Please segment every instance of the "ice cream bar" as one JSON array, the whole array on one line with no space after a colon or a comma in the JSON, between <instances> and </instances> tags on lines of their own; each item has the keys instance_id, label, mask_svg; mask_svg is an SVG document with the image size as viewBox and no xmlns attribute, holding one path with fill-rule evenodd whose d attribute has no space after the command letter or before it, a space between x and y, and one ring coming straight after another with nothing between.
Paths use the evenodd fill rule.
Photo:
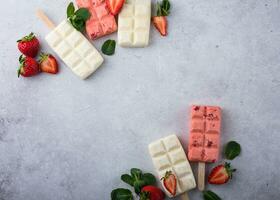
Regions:
<instances>
[{"instance_id":1,"label":"ice cream bar","mask_svg":"<svg viewBox=\"0 0 280 200\"><path fill-rule=\"evenodd\" d=\"M78 76L83 79L85 79L98 69L104 61L100 54L87 39L68 22L68 20L65 20L52 30L46 37L46 41L66 65Z\"/></svg>"},{"instance_id":2,"label":"ice cream bar","mask_svg":"<svg viewBox=\"0 0 280 200\"><path fill-rule=\"evenodd\" d=\"M188 161L185 153L179 140L176 135L171 135L154 142L149 145L149 152L151 156L156 170L160 179L164 176L167 171L171 171L176 177L177 183L176 194L175 196L179 195L183 193L196 187L196 184L192 170ZM169 197L173 197L166 189L163 184L164 191Z\"/></svg>"},{"instance_id":3,"label":"ice cream bar","mask_svg":"<svg viewBox=\"0 0 280 200\"><path fill-rule=\"evenodd\" d=\"M123 6L122 10L119 15L118 20L118 45L125 47L146 47L149 43L150 22L151 20L151 0L127 0Z\"/></svg>"},{"instance_id":4,"label":"ice cream bar","mask_svg":"<svg viewBox=\"0 0 280 200\"><path fill-rule=\"evenodd\" d=\"M190 161L209 162L217 162L219 155L220 142L221 116L221 108L214 106L195 106L195 105L191 107L191 114L190 129L188 149L188 157Z\"/></svg>"},{"instance_id":5,"label":"ice cream bar","mask_svg":"<svg viewBox=\"0 0 280 200\"><path fill-rule=\"evenodd\" d=\"M115 18L109 11L106 5L105 0L76 0L77 5L81 8L81 7L86 8L88 9L91 15L90 19L86 21L86 30L87 34L91 39L95 39L114 32L117 30L117 26Z\"/></svg>"}]
</instances>

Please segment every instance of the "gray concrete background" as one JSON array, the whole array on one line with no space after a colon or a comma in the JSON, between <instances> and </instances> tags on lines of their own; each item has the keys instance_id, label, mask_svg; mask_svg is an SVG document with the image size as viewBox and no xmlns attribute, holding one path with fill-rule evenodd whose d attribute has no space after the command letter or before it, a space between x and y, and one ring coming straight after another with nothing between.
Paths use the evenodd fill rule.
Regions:
<instances>
[{"instance_id":1,"label":"gray concrete background","mask_svg":"<svg viewBox=\"0 0 280 200\"><path fill-rule=\"evenodd\" d=\"M207 186L226 200L240 199L245 200L253 199L262 200L279 199L280 191L280 157L279 153L280 133L279 113L280 105L280 5L278 0L214 0L210 1L194 0L172 0L172 13L169 19L169 36L163 39L152 27L150 47L143 49L126 49L117 47L115 56L109 57L105 56L106 62L98 72L86 81L79 80L61 62L61 72L56 77L44 74L29 79L17 78L16 74L18 54L16 40L33 30L41 40L44 51L50 51L43 38L49 31L35 16L35 9L40 7L57 23L64 19L67 0L41 0L1 1L0 23L2 28L0 34L0 179L0 200L103 200L110 199L110 193L113 188L125 186L119 179L120 175L126 172L132 167L138 167L144 170L153 172L153 167L147 151L147 145L154 140L176 132L181 138L183 143L186 143L188 126L187 121L188 106L192 104L215 104L223 107L223 121L222 144L233 139L239 141L242 146L242 156L231 162L238 170L229 184L221 186ZM93 42L99 50L106 38L116 38L116 34ZM201 193L196 190L190 192L191 199L201 199Z\"/></svg>"}]
</instances>

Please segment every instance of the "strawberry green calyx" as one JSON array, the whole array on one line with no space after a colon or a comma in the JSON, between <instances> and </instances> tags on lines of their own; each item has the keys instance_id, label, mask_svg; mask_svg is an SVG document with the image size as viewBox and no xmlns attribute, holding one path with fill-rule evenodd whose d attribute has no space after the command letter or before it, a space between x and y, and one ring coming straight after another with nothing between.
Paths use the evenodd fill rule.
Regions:
<instances>
[{"instance_id":1,"label":"strawberry green calyx","mask_svg":"<svg viewBox=\"0 0 280 200\"><path fill-rule=\"evenodd\" d=\"M141 192L140 195L140 200L149 200L150 198L150 192Z\"/></svg>"},{"instance_id":2,"label":"strawberry green calyx","mask_svg":"<svg viewBox=\"0 0 280 200\"><path fill-rule=\"evenodd\" d=\"M224 166L226 170L228 175L230 178L231 179L232 179L233 173L234 171L235 173L236 169L232 169L231 166L231 164L226 162L225 162Z\"/></svg>"},{"instance_id":3,"label":"strawberry green calyx","mask_svg":"<svg viewBox=\"0 0 280 200\"><path fill-rule=\"evenodd\" d=\"M157 2L157 16L168 16L170 13L171 4L170 4L169 0L164 0L160 3L161 2Z\"/></svg>"},{"instance_id":4,"label":"strawberry green calyx","mask_svg":"<svg viewBox=\"0 0 280 200\"><path fill-rule=\"evenodd\" d=\"M19 58L19 61L20 65L17 71L18 78L19 78L21 74L21 70L22 71L24 66L25 58L22 54Z\"/></svg>"},{"instance_id":5,"label":"strawberry green calyx","mask_svg":"<svg viewBox=\"0 0 280 200\"><path fill-rule=\"evenodd\" d=\"M51 54L43 53L44 52L40 53L39 59L39 63L41 63L46 60L49 56Z\"/></svg>"},{"instance_id":6,"label":"strawberry green calyx","mask_svg":"<svg viewBox=\"0 0 280 200\"><path fill-rule=\"evenodd\" d=\"M160 180L164 180L167 179L171 174L172 176L172 171L166 171L165 176L164 174L164 178L163 176Z\"/></svg>"},{"instance_id":7,"label":"strawberry green calyx","mask_svg":"<svg viewBox=\"0 0 280 200\"><path fill-rule=\"evenodd\" d=\"M21 39L16 42L23 42L32 41L30 40L34 39L35 36L33 32L32 31L29 35L25 36Z\"/></svg>"}]
</instances>

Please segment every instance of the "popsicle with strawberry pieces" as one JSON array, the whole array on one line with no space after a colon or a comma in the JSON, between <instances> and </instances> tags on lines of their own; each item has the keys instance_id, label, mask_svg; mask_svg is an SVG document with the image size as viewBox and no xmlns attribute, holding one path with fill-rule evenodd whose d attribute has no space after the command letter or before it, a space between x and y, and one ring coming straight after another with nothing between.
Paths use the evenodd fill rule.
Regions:
<instances>
[{"instance_id":1,"label":"popsicle with strawberry pieces","mask_svg":"<svg viewBox=\"0 0 280 200\"><path fill-rule=\"evenodd\" d=\"M96 39L103 36L110 34L116 31L117 31L117 26L115 18L110 12L105 1L106 0L76 0L76 2L79 8L87 8L89 11L91 15L90 19L86 21L86 32L90 39Z\"/></svg>"},{"instance_id":2,"label":"popsicle with strawberry pieces","mask_svg":"<svg viewBox=\"0 0 280 200\"><path fill-rule=\"evenodd\" d=\"M161 180L161 182L166 194L170 197L174 197L180 195L181 199L189 199L186 192L196 187L196 184L193 173L186 155L178 138L176 135L171 135L161 139L154 142L149 145L149 152L156 170Z\"/></svg>"},{"instance_id":3,"label":"popsicle with strawberry pieces","mask_svg":"<svg viewBox=\"0 0 280 200\"><path fill-rule=\"evenodd\" d=\"M190 118L191 118L189 127L190 127L189 133L188 154L188 158L190 161L199 162L198 169L198 186L199 190L203 191L205 186L205 163L212 163L217 161L219 157L220 140L221 128L221 108L216 106L203 106L193 105L191 108Z\"/></svg>"}]
</instances>

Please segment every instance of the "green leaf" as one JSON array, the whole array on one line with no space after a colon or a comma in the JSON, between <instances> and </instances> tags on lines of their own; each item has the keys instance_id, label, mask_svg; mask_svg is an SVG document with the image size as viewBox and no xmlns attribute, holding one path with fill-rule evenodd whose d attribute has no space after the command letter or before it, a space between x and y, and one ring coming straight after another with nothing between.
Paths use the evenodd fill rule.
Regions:
<instances>
[{"instance_id":1,"label":"green leaf","mask_svg":"<svg viewBox=\"0 0 280 200\"><path fill-rule=\"evenodd\" d=\"M136 168L132 168L131 171L132 178L133 176L137 181L137 179L141 179L142 175L142 171L141 170Z\"/></svg>"},{"instance_id":2,"label":"green leaf","mask_svg":"<svg viewBox=\"0 0 280 200\"><path fill-rule=\"evenodd\" d=\"M225 148L225 155L227 159L232 160L239 155L241 151L241 147L239 143L238 145L238 143L234 141L229 141L231 142L228 142Z\"/></svg>"},{"instance_id":3,"label":"green leaf","mask_svg":"<svg viewBox=\"0 0 280 200\"><path fill-rule=\"evenodd\" d=\"M142 178L144 181L146 186L147 185L155 185L156 183L156 179L154 175L150 173L145 173L146 174L143 174Z\"/></svg>"},{"instance_id":4,"label":"green leaf","mask_svg":"<svg viewBox=\"0 0 280 200\"><path fill-rule=\"evenodd\" d=\"M134 182L134 189L136 194L140 194L142 187L146 186L145 185L145 181L143 180L138 180Z\"/></svg>"},{"instance_id":5,"label":"green leaf","mask_svg":"<svg viewBox=\"0 0 280 200\"><path fill-rule=\"evenodd\" d=\"M162 11L161 6L159 2L157 2L157 16L162 16Z\"/></svg>"},{"instance_id":6,"label":"green leaf","mask_svg":"<svg viewBox=\"0 0 280 200\"><path fill-rule=\"evenodd\" d=\"M108 55L113 55L115 53L116 41L114 40L108 40L102 45L102 49L101 49L103 53L103 54ZM133 175L132 172L131 174Z\"/></svg>"},{"instance_id":7,"label":"green leaf","mask_svg":"<svg viewBox=\"0 0 280 200\"><path fill-rule=\"evenodd\" d=\"M131 191L127 189L121 188L120 188L113 190L111 193L111 200L133 200L133 196Z\"/></svg>"},{"instance_id":8,"label":"green leaf","mask_svg":"<svg viewBox=\"0 0 280 200\"><path fill-rule=\"evenodd\" d=\"M204 200L222 200L218 195L213 192L209 190L208 191L204 191L203 194L203 196Z\"/></svg>"},{"instance_id":9,"label":"green leaf","mask_svg":"<svg viewBox=\"0 0 280 200\"><path fill-rule=\"evenodd\" d=\"M134 185L134 180L131 176L127 174L123 174L121 177L121 180L133 187Z\"/></svg>"},{"instance_id":10,"label":"green leaf","mask_svg":"<svg viewBox=\"0 0 280 200\"><path fill-rule=\"evenodd\" d=\"M87 21L90 17L90 11L89 13L88 9L84 8L79 8L81 9L78 9L75 13L76 16L84 20L85 21Z\"/></svg>"},{"instance_id":11,"label":"green leaf","mask_svg":"<svg viewBox=\"0 0 280 200\"><path fill-rule=\"evenodd\" d=\"M74 15L75 11L75 8L73 2L72 2L68 5L67 10L67 18L69 18Z\"/></svg>"},{"instance_id":12,"label":"green leaf","mask_svg":"<svg viewBox=\"0 0 280 200\"><path fill-rule=\"evenodd\" d=\"M168 16L170 13L171 4L170 4L169 0L163 0L161 4L162 15L164 16Z\"/></svg>"}]
</instances>

